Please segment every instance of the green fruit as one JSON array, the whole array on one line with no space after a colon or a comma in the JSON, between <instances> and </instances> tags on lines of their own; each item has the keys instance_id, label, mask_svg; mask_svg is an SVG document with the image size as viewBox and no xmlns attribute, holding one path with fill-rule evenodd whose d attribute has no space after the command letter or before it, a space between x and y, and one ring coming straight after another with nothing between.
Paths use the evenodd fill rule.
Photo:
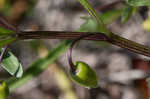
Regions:
<instances>
[{"instance_id":1,"label":"green fruit","mask_svg":"<svg viewBox=\"0 0 150 99\"><path fill-rule=\"evenodd\" d=\"M87 64L83 62L79 61L77 62L75 62L75 66L76 70L74 74L71 69L70 72L70 76L72 80L82 86L90 88L96 88L98 85L97 77L95 71L93 71L93 69Z\"/></svg>"},{"instance_id":2,"label":"green fruit","mask_svg":"<svg viewBox=\"0 0 150 99\"><path fill-rule=\"evenodd\" d=\"M0 99L7 99L8 98L8 94L9 94L8 88L6 83L2 81L0 81Z\"/></svg>"}]
</instances>

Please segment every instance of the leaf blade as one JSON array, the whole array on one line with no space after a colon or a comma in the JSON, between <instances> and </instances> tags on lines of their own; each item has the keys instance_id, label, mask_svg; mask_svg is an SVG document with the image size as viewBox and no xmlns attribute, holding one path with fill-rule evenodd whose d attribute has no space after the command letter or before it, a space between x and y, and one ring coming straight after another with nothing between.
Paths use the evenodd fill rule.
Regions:
<instances>
[{"instance_id":1,"label":"leaf blade","mask_svg":"<svg viewBox=\"0 0 150 99\"><path fill-rule=\"evenodd\" d=\"M136 13L137 8L129 5L128 5L124 8L123 9L121 17L121 21L122 23L126 23L129 19L134 13L135 11Z\"/></svg>"},{"instance_id":2,"label":"leaf blade","mask_svg":"<svg viewBox=\"0 0 150 99\"><path fill-rule=\"evenodd\" d=\"M126 0L127 4L131 5L132 6L150 6L150 0Z\"/></svg>"},{"instance_id":3,"label":"leaf blade","mask_svg":"<svg viewBox=\"0 0 150 99\"><path fill-rule=\"evenodd\" d=\"M5 56L3 58L1 65L7 72L16 77L19 78L23 75L23 71L22 66L18 60L16 56L15 56L9 51L8 50L5 54Z\"/></svg>"},{"instance_id":4,"label":"leaf blade","mask_svg":"<svg viewBox=\"0 0 150 99\"><path fill-rule=\"evenodd\" d=\"M77 31L82 32L101 32L101 27L99 27L98 23L90 17L84 17L83 19L85 20L85 24L84 22ZM101 13L101 18L106 25L111 23L115 20L119 18L121 15L121 10L110 10L112 11L108 11L102 14Z\"/></svg>"},{"instance_id":5,"label":"leaf blade","mask_svg":"<svg viewBox=\"0 0 150 99\"><path fill-rule=\"evenodd\" d=\"M102 30L101 32L103 32L108 36L112 35L111 34L111 33L107 28L103 21L99 16L96 11L95 11L91 5L88 1L89 0L78 0L83 7L88 11L91 16L95 19L99 26L100 28L101 26Z\"/></svg>"}]
</instances>

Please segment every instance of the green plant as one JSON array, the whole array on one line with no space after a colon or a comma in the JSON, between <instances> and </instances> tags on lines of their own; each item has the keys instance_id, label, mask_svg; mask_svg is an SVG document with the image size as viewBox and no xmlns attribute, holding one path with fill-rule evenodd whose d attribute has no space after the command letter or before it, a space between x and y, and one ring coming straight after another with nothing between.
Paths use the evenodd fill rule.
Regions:
<instances>
[{"instance_id":1,"label":"green plant","mask_svg":"<svg viewBox=\"0 0 150 99\"><path fill-rule=\"evenodd\" d=\"M49 64L50 64L57 59L57 57L66 51L70 45L69 55L68 59L71 67L70 70L70 74L72 79L76 82L84 86L93 88L97 86L97 78L95 73L86 63L78 61L75 64L72 62L71 53L72 48L76 41L83 39L86 40L99 41L103 41L129 50L133 52L141 54L146 56L150 56L150 47L142 45L132 41L119 36L111 32L106 26L108 24L112 21L116 19L121 15L122 15L122 22L125 23L137 10L138 6L145 6L150 5L150 1L138 0L126 0L126 6L122 12L119 10L113 10L110 14L110 11L107 16L108 18L103 17L107 14L100 15L94 10L90 3L86 0L78 0L82 5L89 13L92 17L93 18L89 17L82 18L87 21L86 22L85 24L81 25L80 29L76 30L79 32L63 31L27 31L29 32L24 31L20 31L15 28L12 26L7 22L1 18L0 19L0 23L1 23L3 27L0 27L0 47L4 47L5 48L1 49L1 53L0 60L3 68L7 70L11 75L15 76L10 79L6 80L10 93L11 92L25 83L30 80L34 77L38 75L47 68ZM6 50L8 45L14 42L15 41L23 40L24 39L68 39L63 42L58 46L49 52L49 53L45 58L41 58L37 60L23 73L23 71L20 63L16 57L8 50ZM0 93L0 96L4 96L5 93ZM72 43L72 39L76 39L74 43L73 41ZM19 79L15 77L20 77L20 79ZM78 77L82 77L79 80ZM14 64L13 66L12 68L12 64ZM86 76L90 76L89 78ZM83 82L81 81L83 78ZM89 25L94 24L91 26ZM81 71L77 71L80 70L81 68ZM86 36L89 35L91 36ZM110 19L111 16L111 20Z\"/></svg>"},{"instance_id":2,"label":"green plant","mask_svg":"<svg viewBox=\"0 0 150 99\"><path fill-rule=\"evenodd\" d=\"M71 79L75 82L85 87L90 88L94 88L98 87L98 83L96 74L94 70L87 64L86 63L81 61L76 61L78 62L73 63L72 58L72 49L74 45L75 45L77 41L82 39L83 38L88 37L93 35L95 34L86 34L88 35L84 35L79 38L76 39L72 42L68 51L68 60L70 67L70 73L69 71Z\"/></svg>"}]
</instances>

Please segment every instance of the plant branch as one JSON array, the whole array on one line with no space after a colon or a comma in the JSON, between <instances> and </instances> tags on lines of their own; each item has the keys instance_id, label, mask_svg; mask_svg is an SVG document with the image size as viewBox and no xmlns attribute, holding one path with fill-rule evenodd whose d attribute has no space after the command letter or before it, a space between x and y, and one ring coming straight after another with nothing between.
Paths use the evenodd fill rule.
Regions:
<instances>
[{"instance_id":1,"label":"plant branch","mask_svg":"<svg viewBox=\"0 0 150 99\"><path fill-rule=\"evenodd\" d=\"M150 57L150 47L140 44L124 38L117 35L113 33L111 33L111 37L107 37L104 33L97 32L79 32L63 31L22 31L22 33L18 33L18 37L20 40L25 39L75 39L81 37L83 35L92 34L94 33L94 35L83 38L85 40L100 41L104 41L120 47L123 48L127 49L133 52L144 55Z\"/></svg>"},{"instance_id":2,"label":"plant branch","mask_svg":"<svg viewBox=\"0 0 150 99\"><path fill-rule=\"evenodd\" d=\"M81 37L82 35L85 35L85 34L91 34L91 32L72 32L72 31L22 31L22 33L18 33L18 39L21 39L22 40L22 39L69 39L71 40L77 38ZM100 32L92 32L92 33L97 34L97 35L93 35L94 36L86 37L86 38L84 38L85 40L95 40L95 41L98 41L100 38L97 38L97 35L100 35L98 37L101 37L101 40L102 38L105 40L106 40L107 37L106 36L104 33L100 33Z\"/></svg>"},{"instance_id":3,"label":"plant branch","mask_svg":"<svg viewBox=\"0 0 150 99\"><path fill-rule=\"evenodd\" d=\"M135 42L127 39L119 36L113 33L112 32L111 38L109 42L110 43L114 45L118 46L122 48L124 48L136 53L141 54L145 56L146 56L150 57L150 47L148 46L143 45Z\"/></svg>"}]
</instances>

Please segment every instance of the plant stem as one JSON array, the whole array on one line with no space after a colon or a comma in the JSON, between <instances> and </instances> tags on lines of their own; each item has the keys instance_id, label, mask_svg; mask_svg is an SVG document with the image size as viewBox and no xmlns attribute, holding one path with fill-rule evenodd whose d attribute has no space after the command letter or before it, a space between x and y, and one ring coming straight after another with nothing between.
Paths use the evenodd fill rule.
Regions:
<instances>
[{"instance_id":1,"label":"plant stem","mask_svg":"<svg viewBox=\"0 0 150 99\"><path fill-rule=\"evenodd\" d=\"M22 31L22 33L18 33L18 39L22 39L20 40L25 39L71 39L69 40L75 39L81 37L81 36L87 34L85 35L90 34L91 34L91 32L79 32L65 31ZM97 37L101 37L102 40L102 38L106 39L107 38L105 34L104 33L96 32L92 32L92 33L97 34L97 35L94 35L89 37L83 38L86 40L97 40L97 41L101 38L96 38L97 36L98 34L99 36Z\"/></svg>"},{"instance_id":2,"label":"plant stem","mask_svg":"<svg viewBox=\"0 0 150 99\"><path fill-rule=\"evenodd\" d=\"M137 43L127 39L119 36L113 33L112 34L110 42L109 40L110 43L120 47L123 48L127 49L133 52L144 55L150 57L150 47Z\"/></svg>"},{"instance_id":3,"label":"plant stem","mask_svg":"<svg viewBox=\"0 0 150 99\"><path fill-rule=\"evenodd\" d=\"M117 35L113 33L111 33L111 37L110 38L108 37L103 33L97 32L92 32L92 34L94 33L94 35L84 38L83 38L84 40L101 41L103 40L104 41L120 47L123 48L127 49L133 52L144 55L150 57L150 47L140 44L130 40L124 38ZM91 34L91 32L79 32L63 31L22 31L22 33L18 33L18 37L20 40L25 39L75 39L81 37L83 35L87 34Z\"/></svg>"}]
</instances>

